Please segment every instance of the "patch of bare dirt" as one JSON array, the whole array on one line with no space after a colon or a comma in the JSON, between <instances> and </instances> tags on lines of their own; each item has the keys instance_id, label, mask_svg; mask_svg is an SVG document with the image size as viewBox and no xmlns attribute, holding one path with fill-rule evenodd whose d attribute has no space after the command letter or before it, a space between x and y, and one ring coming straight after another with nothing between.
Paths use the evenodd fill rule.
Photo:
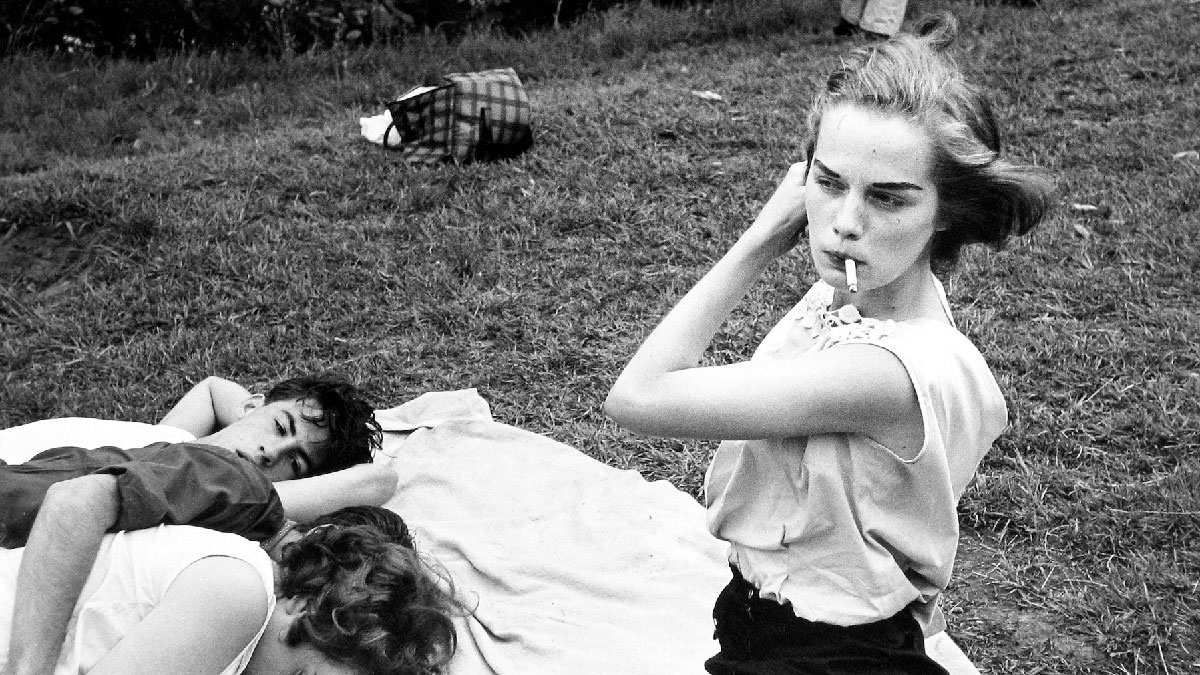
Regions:
<instances>
[{"instance_id":1,"label":"patch of bare dirt","mask_svg":"<svg viewBox=\"0 0 1200 675\"><path fill-rule=\"evenodd\" d=\"M119 216L105 199L85 194L68 197L56 197L17 195L0 204L0 288L9 294L41 293L85 269L97 253L97 244L141 243L150 237L156 228L154 221L143 217Z\"/></svg>"},{"instance_id":2,"label":"patch of bare dirt","mask_svg":"<svg viewBox=\"0 0 1200 675\"><path fill-rule=\"evenodd\" d=\"M37 227L25 227L0 221L0 228L6 228L0 239L0 284L14 287L29 292L37 292L48 288L61 279L86 265L90 240L95 238L96 230L75 235L65 228Z\"/></svg>"}]
</instances>

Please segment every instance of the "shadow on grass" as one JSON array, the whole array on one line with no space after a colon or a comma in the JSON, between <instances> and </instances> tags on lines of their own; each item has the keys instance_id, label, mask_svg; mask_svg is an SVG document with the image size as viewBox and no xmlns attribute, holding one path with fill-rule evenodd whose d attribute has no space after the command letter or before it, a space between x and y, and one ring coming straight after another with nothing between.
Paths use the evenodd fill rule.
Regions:
<instances>
[{"instance_id":1,"label":"shadow on grass","mask_svg":"<svg viewBox=\"0 0 1200 675\"><path fill-rule=\"evenodd\" d=\"M18 197L0 204L0 285L19 287L26 292L44 292L66 277L85 269L103 244L139 244L149 239L156 230L156 221L144 216L125 216L113 207L109 199L93 195L82 194L70 196L56 196Z\"/></svg>"}]
</instances>

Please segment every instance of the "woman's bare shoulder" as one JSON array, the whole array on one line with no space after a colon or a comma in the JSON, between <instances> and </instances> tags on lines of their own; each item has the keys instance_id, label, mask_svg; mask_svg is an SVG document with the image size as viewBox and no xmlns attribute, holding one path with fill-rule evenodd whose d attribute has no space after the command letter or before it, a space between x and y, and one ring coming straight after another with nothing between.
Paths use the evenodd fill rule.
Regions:
<instances>
[{"instance_id":1,"label":"woman's bare shoulder","mask_svg":"<svg viewBox=\"0 0 1200 675\"><path fill-rule=\"evenodd\" d=\"M90 672L96 675L148 675L167 672L219 672L235 660L255 638L267 619L270 605L264 580L254 566L238 558L214 555L193 562L177 575L153 610Z\"/></svg>"}]
</instances>

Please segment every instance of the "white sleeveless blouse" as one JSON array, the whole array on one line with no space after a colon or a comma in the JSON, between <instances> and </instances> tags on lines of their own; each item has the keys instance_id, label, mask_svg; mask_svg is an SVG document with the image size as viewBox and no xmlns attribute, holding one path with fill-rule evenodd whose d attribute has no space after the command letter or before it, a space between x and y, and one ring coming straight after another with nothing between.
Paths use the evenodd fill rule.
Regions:
<instances>
[{"instance_id":1,"label":"white sleeveless blouse","mask_svg":"<svg viewBox=\"0 0 1200 675\"><path fill-rule=\"evenodd\" d=\"M709 530L730 544L729 561L766 597L789 604L801 618L839 625L856 625L887 618L909 605L928 636L946 627L935 600L949 581L958 543L957 504L987 450L1007 425L1007 411L1000 389L978 349L951 325L928 319L898 322L860 318L852 305L831 314L833 288L820 280L766 337L753 357L754 361L794 359L841 344L871 344L892 352L906 368L916 392L924 424L924 444L915 459L903 459L863 434L835 433L793 438L722 442L706 474L705 488ZM949 316L941 284L936 286Z\"/></svg>"}]
</instances>

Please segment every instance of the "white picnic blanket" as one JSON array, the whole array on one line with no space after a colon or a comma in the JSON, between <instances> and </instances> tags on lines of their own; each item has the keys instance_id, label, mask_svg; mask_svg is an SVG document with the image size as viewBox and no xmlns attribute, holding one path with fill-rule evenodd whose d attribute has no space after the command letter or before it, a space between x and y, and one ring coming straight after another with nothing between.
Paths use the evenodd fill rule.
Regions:
<instances>
[{"instance_id":1,"label":"white picnic blanket","mask_svg":"<svg viewBox=\"0 0 1200 675\"><path fill-rule=\"evenodd\" d=\"M703 661L718 650L712 635L711 605L729 577L724 546L706 531L703 506L666 482L648 482L635 472L607 466L553 439L494 421L487 403L474 389L429 393L396 407L376 412L386 436L376 461L394 468L401 479L395 497L386 504L404 517L416 534L418 547L439 561L452 575L459 593L476 610L459 621L459 646L450 675L703 675ZM106 431L100 443L135 447L159 440L178 441L167 427L80 418L62 418L0 431L0 458L15 463L42 449L100 439L99 430ZM954 675L979 675L975 668L945 631L926 640L927 651Z\"/></svg>"},{"instance_id":2,"label":"white picnic blanket","mask_svg":"<svg viewBox=\"0 0 1200 675\"><path fill-rule=\"evenodd\" d=\"M0 430L0 459L11 464L23 463L44 450L61 447L82 447L93 448L105 446L128 448L137 448L163 441L174 443L194 441L195 435L175 427L134 422L77 417L42 420Z\"/></svg>"},{"instance_id":3,"label":"white picnic blanket","mask_svg":"<svg viewBox=\"0 0 1200 675\"><path fill-rule=\"evenodd\" d=\"M451 668L452 675L702 674L704 660L718 650L712 635L711 603L729 578L723 545L706 532L702 506L666 482L648 482L635 472L614 469L550 438L492 421L487 405L473 390L428 395L377 416L388 431L379 461L388 462L401 476L396 496L386 505L401 514L414 530L418 546L447 568L462 596L476 608L460 627L459 653ZM453 420L434 412L439 402L456 406L461 414ZM421 428L425 415L436 425Z\"/></svg>"}]
</instances>

